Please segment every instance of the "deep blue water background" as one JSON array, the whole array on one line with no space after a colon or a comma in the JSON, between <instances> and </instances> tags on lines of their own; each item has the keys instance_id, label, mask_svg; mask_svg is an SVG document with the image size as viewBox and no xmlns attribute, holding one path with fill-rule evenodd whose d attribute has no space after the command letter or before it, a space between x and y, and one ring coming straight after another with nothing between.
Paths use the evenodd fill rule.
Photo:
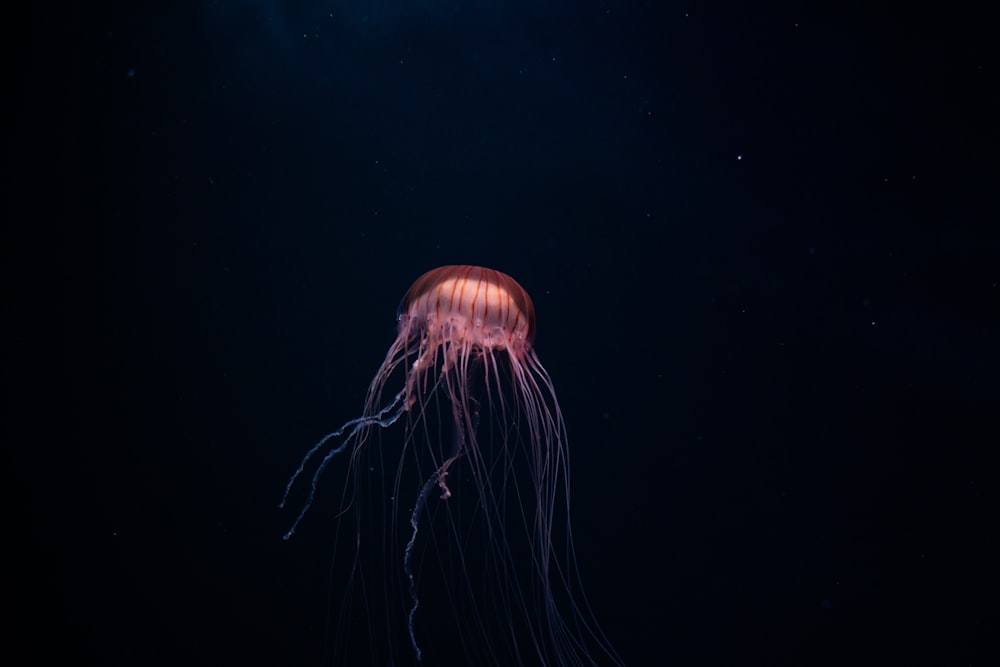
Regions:
<instances>
[{"instance_id":1,"label":"deep blue water background","mask_svg":"<svg viewBox=\"0 0 1000 667\"><path fill-rule=\"evenodd\" d=\"M997 76L984 10L819 2L275 2L222 2L40 6L28 10L13 55L6 243L9 503L10 596L15 638L42 628L44 641L25 643L39 660L57 655L83 665L322 665L330 547L323 511L287 544L280 539L292 518L275 507L288 476L317 437L358 413L365 389L394 335L396 306L413 279L437 265L472 262L508 272L533 295L538 316L537 350L555 382L571 438L577 547L590 600L627 665L981 664L987 661L995 520L986 505L997 489L990 454L998 439L999 232L996 200Z\"/></svg>"}]
</instances>

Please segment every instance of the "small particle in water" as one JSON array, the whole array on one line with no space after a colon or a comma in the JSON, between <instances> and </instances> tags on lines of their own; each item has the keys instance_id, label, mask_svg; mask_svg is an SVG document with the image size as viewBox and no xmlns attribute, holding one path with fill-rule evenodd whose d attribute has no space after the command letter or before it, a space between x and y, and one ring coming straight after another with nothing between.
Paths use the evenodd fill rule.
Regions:
<instances>
[{"instance_id":1,"label":"small particle in water","mask_svg":"<svg viewBox=\"0 0 1000 667\"><path fill-rule=\"evenodd\" d=\"M134 78L135 73L135 69L133 68L129 68L127 72L127 77L130 78Z\"/></svg>"}]
</instances>

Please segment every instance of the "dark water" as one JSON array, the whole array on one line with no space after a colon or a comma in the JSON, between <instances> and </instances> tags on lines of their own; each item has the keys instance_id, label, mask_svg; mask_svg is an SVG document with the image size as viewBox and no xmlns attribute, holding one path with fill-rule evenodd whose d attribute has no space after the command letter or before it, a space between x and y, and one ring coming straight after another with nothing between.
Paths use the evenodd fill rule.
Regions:
<instances>
[{"instance_id":1,"label":"dark water","mask_svg":"<svg viewBox=\"0 0 1000 667\"><path fill-rule=\"evenodd\" d=\"M956 7L943 11L867 3L601 2L273 2L257 1L35 7L12 47L5 256L7 418L9 595L14 639L40 629L45 639L27 644L39 662L57 655L90 665L228 664L322 665L331 622L333 529L338 487L324 492L292 541L280 540L294 516L276 508L288 477L315 439L358 414L368 383L394 337L396 306L415 277L442 263L481 264L510 273L532 294L538 318L537 350L556 384L572 447L573 517L580 569L595 613L627 665L983 664L990 623L994 472L988 461L997 439L1000 240L994 180L998 109L986 16Z\"/></svg>"}]
</instances>

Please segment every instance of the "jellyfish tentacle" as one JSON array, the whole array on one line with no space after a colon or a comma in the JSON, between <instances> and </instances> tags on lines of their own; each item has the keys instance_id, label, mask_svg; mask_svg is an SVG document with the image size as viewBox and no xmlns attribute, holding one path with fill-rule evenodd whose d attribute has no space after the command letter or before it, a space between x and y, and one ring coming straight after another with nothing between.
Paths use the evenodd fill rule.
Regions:
<instances>
[{"instance_id":1,"label":"jellyfish tentacle","mask_svg":"<svg viewBox=\"0 0 1000 667\"><path fill-rule=\"evenodd\" d=\"M328 434L319 440L307 453L287 484L279 508L284 508L293 485L304 469L310 459L329 441L342 435L350 429L341 444L328 452L318 466L312 478L310 492L304 504L292 525L282 538L286 541L291 538L300 522L313 502L320 478L329 461L339 454L352 442L363 429L375 426L386 428L395 423L407 410L408 406L403 400L405 389L396 394L393 401L374 414L360 417L349 421L335 431Z\"/></svg>"}]
</instances>

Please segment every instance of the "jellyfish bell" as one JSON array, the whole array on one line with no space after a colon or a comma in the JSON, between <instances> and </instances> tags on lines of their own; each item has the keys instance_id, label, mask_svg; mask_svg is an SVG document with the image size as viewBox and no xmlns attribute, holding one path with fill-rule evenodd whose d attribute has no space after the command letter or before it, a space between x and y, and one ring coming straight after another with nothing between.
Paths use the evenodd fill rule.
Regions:
<instances>
[{"instance_id":1,"label":"jellyfish bell","mask_svg":"<svg viewBox=\"0 0 1000 667\"><path fill-rule=\"evenodd\" d=\"M284 538L290 539L312 505L323 474L340 457L348 459L335 534L351 550L345 581L331 583L341 591L333 653L344 663L361 642L372 658L397 664L444 661L453 654L465 665L623 665L599 626L582 589L571 535L568 437L552 381L534 350L535 312L530 296L516 280L502 272L475 266L445 266L427 272L414 282L400 304L397 335L369 387L362 414L324 437L307 453L287 484L281 507L307 468L314 466L307 496Z\"/></svg>"}]
</instances>

